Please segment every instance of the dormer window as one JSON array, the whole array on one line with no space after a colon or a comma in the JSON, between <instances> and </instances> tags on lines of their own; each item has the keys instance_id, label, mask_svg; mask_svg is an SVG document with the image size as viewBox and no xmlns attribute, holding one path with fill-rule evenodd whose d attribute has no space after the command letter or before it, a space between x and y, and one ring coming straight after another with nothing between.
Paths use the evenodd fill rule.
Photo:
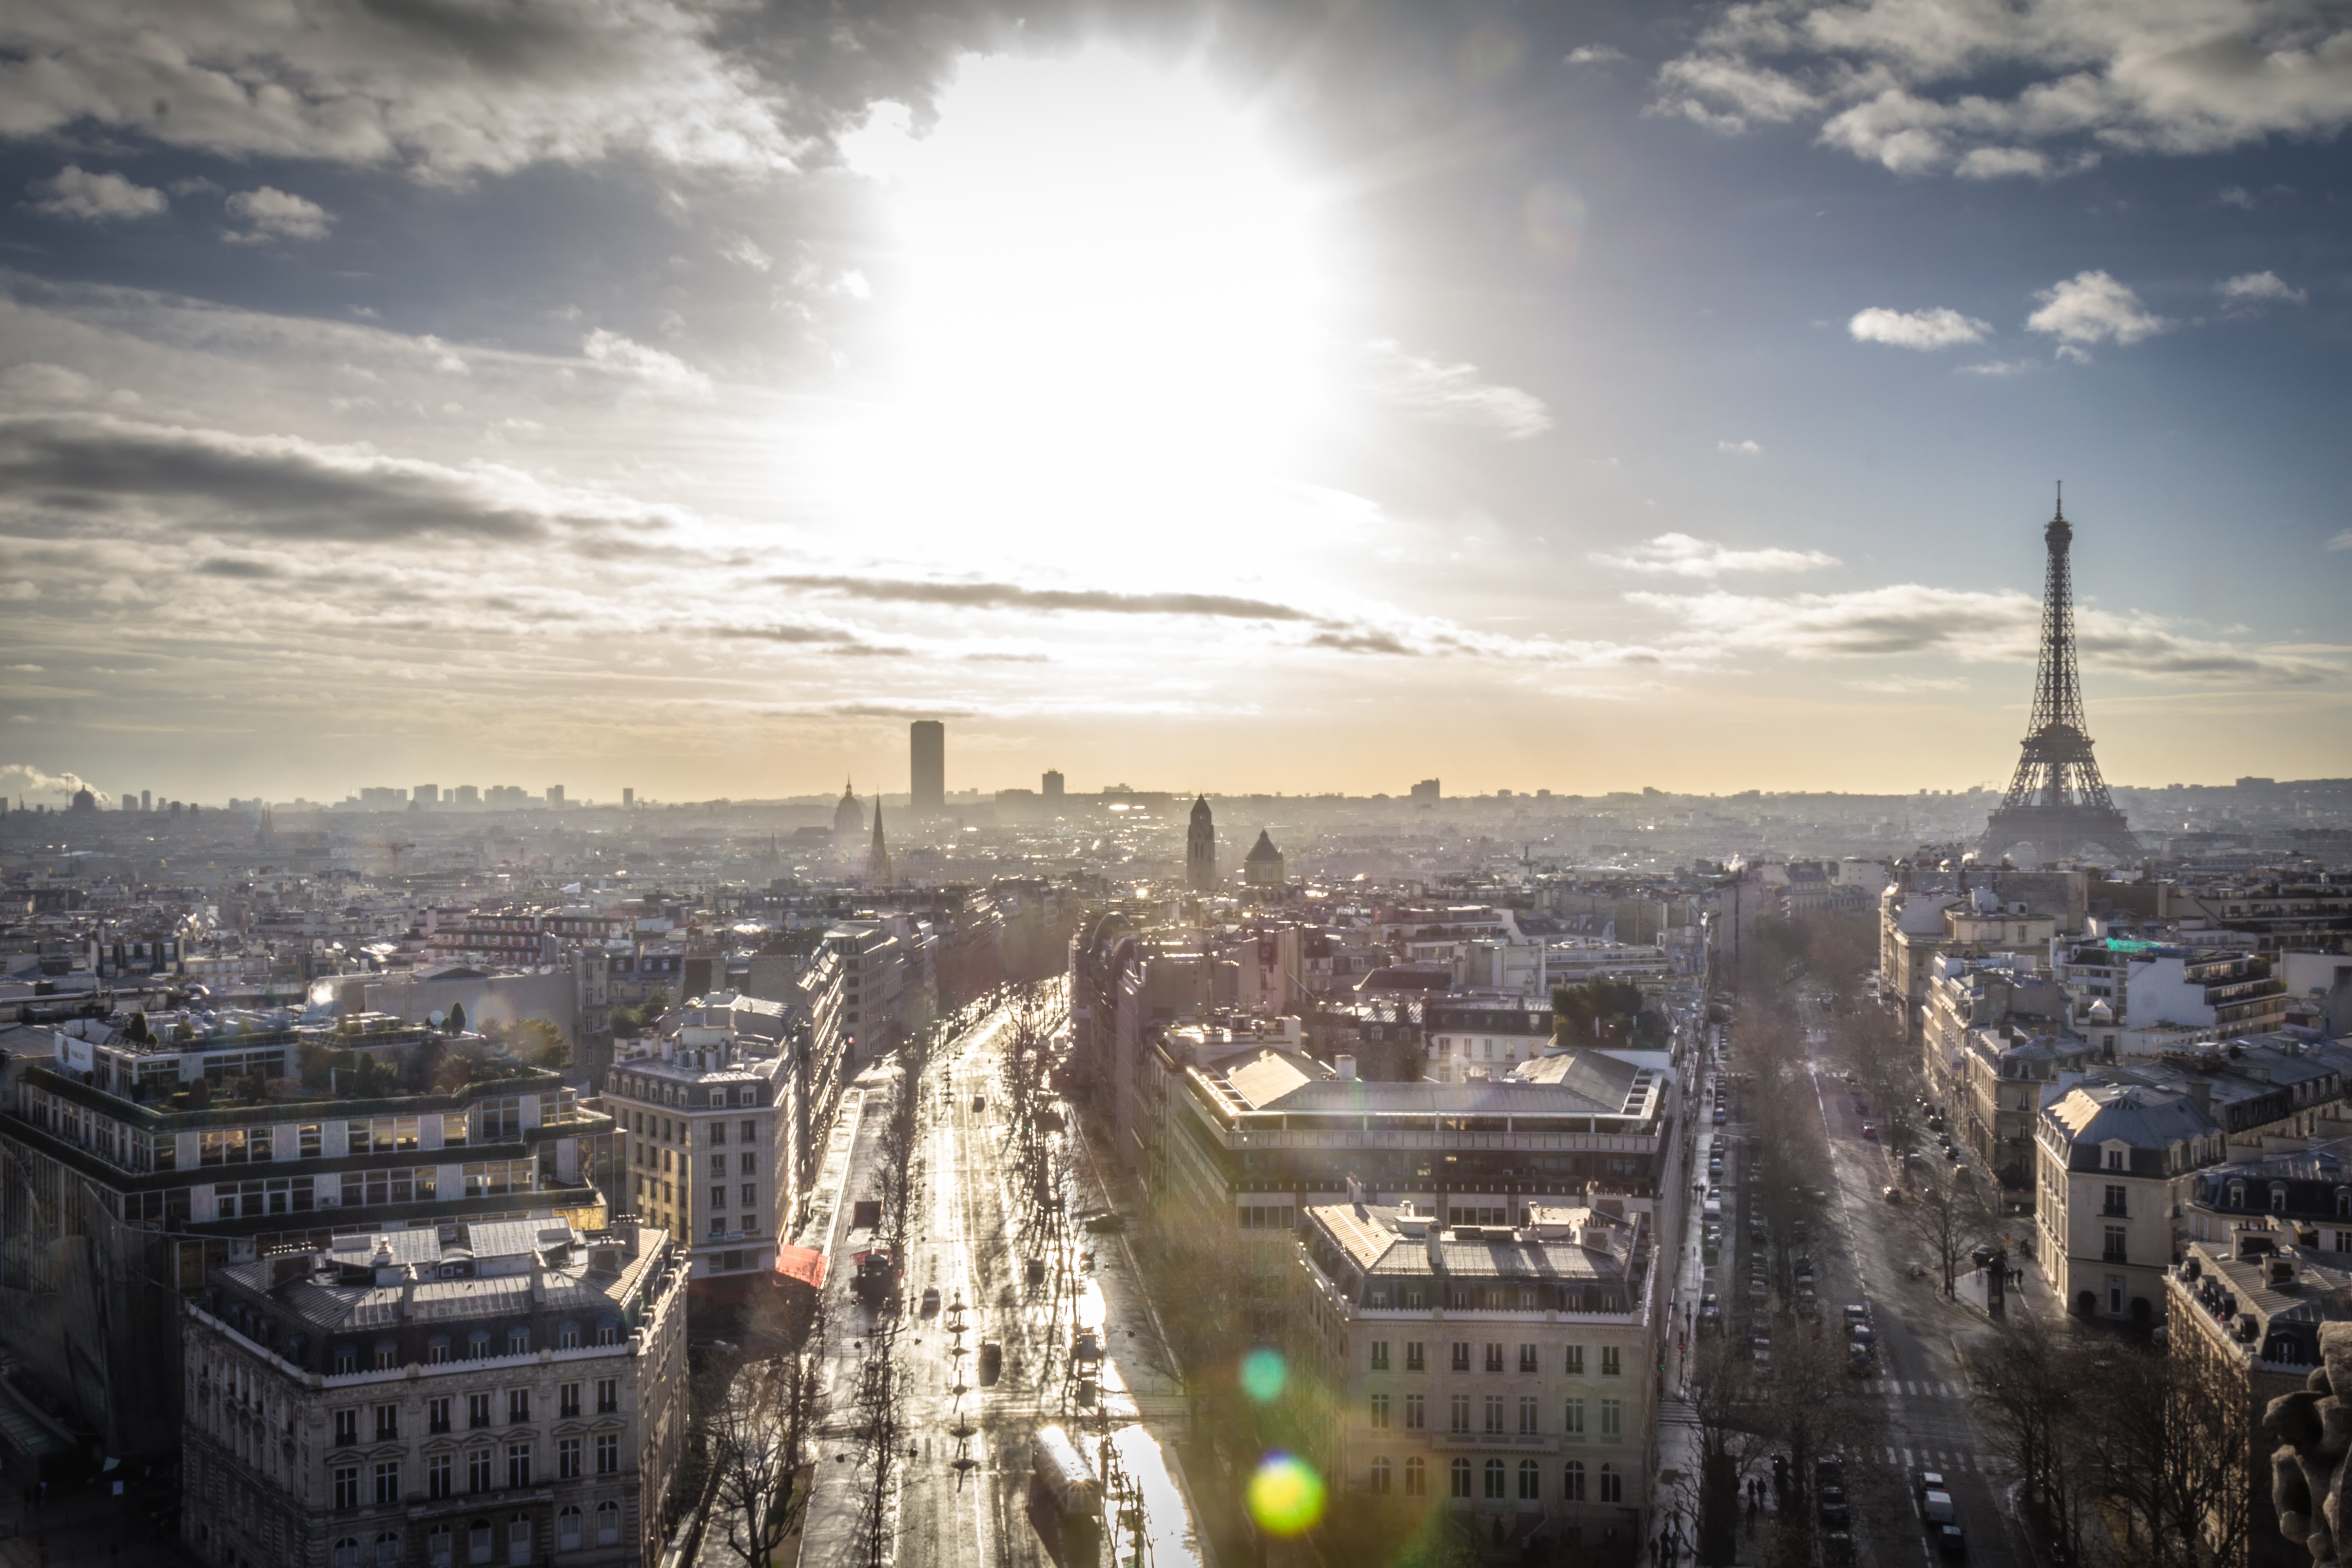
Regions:
<instances>
[{"instance_id":1,"label":"dormer window","mask_svg":"<svg viewBox=\"0 0 2352 1568\"><path fill-rule=\"evenodd\" d=\"M2336 1214L2337 1218L2352 1218L2352 1189L2337 1188L2335 1196Z\"/></svg>"},{"instance_id":2,"label":"dormer window","mask_svg":"<svg viewBox=\"0 0 2352 1568\"><path fill-rule=\"evenodd\" d=\"M2112 1171L2124 1171L2126 1167L2126 1150L2115 1148L2105 1150L2105 1169Z\"/></svg>"},{"instance_id":3,"label":"dormer window","mask_svg":"<svg viewBox=\"0 0 2352 1568\"><path fill-rule=\"evenodd\" d=\"M2270 1189L2270 1207L2274 1212L2284 1213L2287 1205L2288 1190L2284 1184L2273 1184Z\"/></svg>"},{"instance_id":4,"label":"dormer window","mask_svg":"<svg viewBox=\"0 0 2352 1568\"><path fill-rule=\"evenodd\" d=\"M2232 1181L2228 1186L2228 1206L2232 1208L2243 1208L2246 1204L2246 1194L2244 1183Z\"/></svg>"}]
</instances>

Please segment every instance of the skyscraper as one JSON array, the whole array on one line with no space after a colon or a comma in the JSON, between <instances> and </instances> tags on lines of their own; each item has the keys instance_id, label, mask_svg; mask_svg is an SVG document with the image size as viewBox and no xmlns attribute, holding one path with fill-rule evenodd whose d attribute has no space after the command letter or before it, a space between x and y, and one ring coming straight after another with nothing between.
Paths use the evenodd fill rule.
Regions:
<instances>
[{"instance_id":1,"label":"skyscraper","mask_svg":"<svg viewBox=\"0 0 2352 1568\"><path fill-rule=\"evenodd\" d=\"M944 727L940 721L923 720L910 724L910 808L916 814L937 813L944 810Z\"/></svg>"},{"instance_id":2,"label":"skyscraper","mask_svg":"<svg viewBox=\"0 0 2352 1568\"><path fill-rule=\"evenodd\" d=\"M1048 769L1042 776L1042 795L1047 800L1058 800L1064 798L1066 791L1064 775L1058 770Z\"/></svg>"},{"instance_id":3,"label":"skyscraper","mask_svg":"<svg viewBox=\"0 0 2352 1568\"><path fill-rule=\"evenodd\" d=\"M1191 814L1187 838L1187 884L1192 889L1203 891L1214 889L1217 879L1215 834L1213 814L1203 796L1197 797Z\"/></svg>"}]
</instances>

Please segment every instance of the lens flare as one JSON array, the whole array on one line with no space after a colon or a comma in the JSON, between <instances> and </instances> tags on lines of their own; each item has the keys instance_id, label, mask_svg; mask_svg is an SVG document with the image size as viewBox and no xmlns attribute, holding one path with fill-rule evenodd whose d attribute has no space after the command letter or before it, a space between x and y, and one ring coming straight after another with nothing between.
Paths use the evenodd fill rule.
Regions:
<instances>
[{"instance_id":1,"label":"lens flare","mask_svg":"<svg viewBox=\"0 0 2352 1568\"><path fill-rule=\"evenodd\" d=\"M1312 1467L1297 1458L1278 1452L1268 1454L1249 1480L1246 1496L1249 1511L1260 1529L1277 1536L1294 1536L1312 1528L1321 1518L1325 1499L1325 1484Z\"/></svg>"},{"instance_id":2,"label":"lens flare","mask_svg":"<svg viewBox=\"0 0 2352 1568\"><path fill-rule=\"evenodd\" d=\"M1243 1361L1240 1371L1240 1382L1244 1392L1254 1400L1261 1404L1272 1401L1281 1393L1286 1380L1286 1367L1283 1357L1276 1350L1262 1348L1252 1352Z\"/></svg>"}]
</instances>

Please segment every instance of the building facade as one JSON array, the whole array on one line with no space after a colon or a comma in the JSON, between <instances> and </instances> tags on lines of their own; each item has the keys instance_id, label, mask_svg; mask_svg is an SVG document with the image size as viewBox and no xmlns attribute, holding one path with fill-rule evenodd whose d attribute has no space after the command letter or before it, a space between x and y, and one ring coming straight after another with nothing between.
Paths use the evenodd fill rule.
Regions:
<instances>
[{"instance_id":1,"label":"building facade","mask_svg":"<svg viewBox=\"0 0 2352 1568\"><path fill-rule=\"evenodd\" d=\"M1317 1363L1339 1406L1321 1462L1341 1493L1422 1500L1468 1517L1474 1539L1514 1547L1551 1541L1602 1563L1642 1543L1654 1465L1655 1250L1643 1216L1612 1205L1534 1206L1515 1226L1448 1226L1411 1203L1391 1207L1345 1203L1306 1207L1297 1263L1304 1299L1297 1341Z\"/></svg>"},{"instance_id":2,"label":"building facade","mask_svg":"<svg viewBox=\"0 0 2352 1568\"><path fill-rule=\"evenodd\" d=\"M181 1377L184 1427L181 1540L202 1562L223 1568L456 1568L483 1564L652 1565L659 1561L687 1431L685 1271L661 1230L631 1225L603 1232L511 1220L348 1235L321 1249L292 1249L214 1270L205 1293L185 1305Z\"/></svg>"}]
</instances>

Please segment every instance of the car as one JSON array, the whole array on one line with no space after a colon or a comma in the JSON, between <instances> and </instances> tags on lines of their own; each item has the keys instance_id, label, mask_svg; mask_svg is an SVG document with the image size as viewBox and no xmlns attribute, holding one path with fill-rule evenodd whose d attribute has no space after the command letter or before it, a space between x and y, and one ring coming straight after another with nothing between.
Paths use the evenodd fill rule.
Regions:
<instances>
[{"instance_id":1,"label":"car","mask_svg":"<svg viewBox=\"0 0 2352 1568\"><path fill-rule=\"evenodd\" d=\"M1946 1152L1950 1162L1956 1165L1962 1163L1963 1154L1959 1147L1954 1145L1947 1148Z\"/></svg>"},{"instance_id":2,"label":"car","mask_svg":"<svg viewBox=\"0 0 2352 1568\"><path fill-rule=\"evenodd\" d=\"M1866 1303L1846 1303L1843 1310L1843 1321L1849 1324L1866 1323L1871 1316Z\"/></svg>"},{"instance_id":3,"label":"car","mask_svg":"<svg viewBox=\"0 0 2352 1568\"><path fill-rule=\"evenodd\" d=\"M1722 1106L1717 1105L1712 1114L1712 1124L1721 1126L1727 1124L1728 1116L1727 1113Z\"/></svg>"},{"instance_id":4,"label":"car","mask_svg":"<svg viewBox=\"0 0 2352 1568\"><path fill-rule=\"evenodd\" d=\"M1864 1123L1861 1128L1861 1135L1864 1140L1875 1143L1880 1141L1880 1131L1874 1124Z\"/></svg>"},{"instance_id":5,"label":"car","mask_svg":"<svg viewBox=\"0 0 2352 1568\"><path fill-rule=\"evenodd\" d=\"M982 1094L975 1094L972 1099L971 1107L972 1111L976 1113L984 1112L986 1108L986 1096Z\"/></svg>"},{"instance_id":6,"label":"car","mask_svg":"<svg viewBox=\"0 0 2352 1568\"><path fill-rule=\"evenodd\" d=\"M1874 1369L1874 1355L1870 1346L1858 1343L1850 1343L1849 1348L1848 1371L1854 1375L1867 1375Z\"/></svg>"},{"instance_id":7,"label":"car","mask_svg":"<svg viewBox=\"0 0 2352 1568\"><path fill-rule=\"evenodd\" d=\"M1817 1499L1817 1507L1821 1521L1825 1528L1847 1529L1851 1523L1851 1511L1842 1489L1834 1487L1819 1489Z\"/></svg>"},{"instance_id":8,"label":"car","mask_svg":"<svg viewBox=\"0 0 2352 1568\"><path fill-rule=\"evenodd\" d=\"M1765 1300L1769 1295L1769 1287L1763 1279L1755 1279L1750 1281L1748 1288L1748 1294L1751 1300Z\"/></svg>"},{"instance_id":9,"label":"car","mask_svg":"<svg viewBox=\"0 0 2352 1568\"><path fill-rule=\"evenodd\" d=\"M920 1314L926 1316L934 1315L939 1312L940 1304L940 1295L937 1287L928 1287L922 1293L919 1309Z\"/></svg>"},{"instance_id":10,"label":"car","mask_svg":"<svg viewBox=\"0 0 2352 1568\"><path fill-rule=\"evenodd\" d=\"M1844 1529L1826 1531L1822 1540L1823 1561L1833 1568L1844 1568L1855 1562L1853 1542L1851 1534Z\"/></svg>"},{"instance_id":11,"label":"car","mask_svg":"<svg viewBox=\"0 0 2352 1568\"><path fill-rule=\"evenodd\" d=\"M1963 1560L1967 1555L1966 1537L1961 1528L1955 1523L1945 1523L1936 1531L1936 1544L1939 1554L1948 1561Z\"/></svg>"},{"instance_id":12,"label":"car","mask_svg":"<svg viewBox=\"0 0 2352 1568\"><path fill-rule=\"evenodd\" d=\"M1882 1197L1885 1201L1891 1204L1899 1204L1902 1200L1902 1195L1896 1186L1890 1185L1882 1188Z\"/></svg>"},{"instance_id":13,"label":"car","mask_svg":"<svg viewBox=\"0 0 2352 1568\"><path fill-rule=\"evenodd\" d=\"M1003 1362L1003 1347L997 1341L985 1341L981 1344L979 1357L979 1380L983 1386L995 1384L1001 1375Z\"/></svg>"}]
</instances>

